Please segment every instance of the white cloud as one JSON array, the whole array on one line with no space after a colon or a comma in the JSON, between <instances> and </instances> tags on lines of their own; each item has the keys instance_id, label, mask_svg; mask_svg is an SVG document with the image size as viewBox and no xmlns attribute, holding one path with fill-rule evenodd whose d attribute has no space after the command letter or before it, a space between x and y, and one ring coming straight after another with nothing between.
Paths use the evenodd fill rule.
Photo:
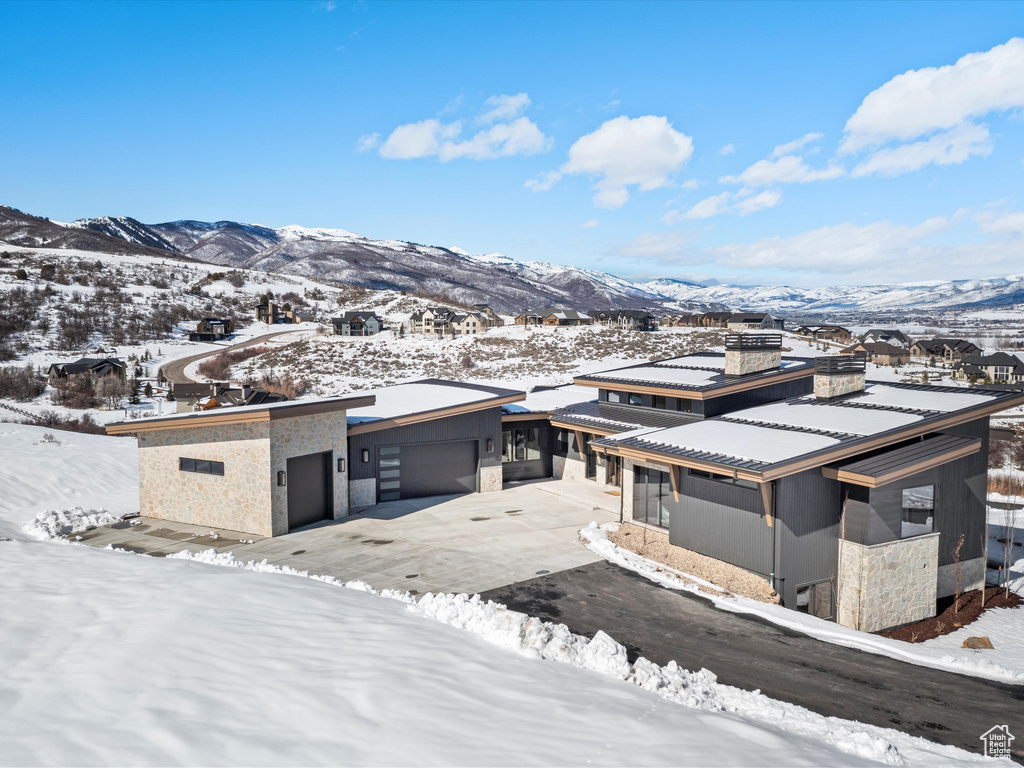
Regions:
<instances>
[{"instance_id":1,"label":"white cloud","mask_svg":"<svg viewBox=\"0 0 1024 768\"><path fill-rule=\"evenodd\" d=\"M719 148L718 153L719 155L724 156L730 155L734 153L736 149L735 144L729 143Z\"/></svg>"},{"instance_id":2,"label":"white cloud","mask_svg":"<svg viewBox=\"0 0 1024 768\"><path fill-rule=\"evenodd\" d=\"M766 159L758 161L737 176L724 176L719 179L720 183L727 184L741 183L748 187L770 186L777 184L804 183L837 178L845 174L844 166L832 164L820 169L814 169L807 165L799 155L784 155L775 159Z\"/></svg>"},{"instance_id":3,"label":"white cloud","mask_svg":"<svg viewBox=\"0 0 1024 768\"><path fill-rule=\"evenodd\" d=\"M487 124L499 121L509 121L521 115L529 106L531 102L526 92L513 95L497 95L489 97L483 104L489 109L478 117L479 122Z\"/></svg>"},{"instance_id":4,"label":"white cloud","mask_svg":"<svg viewBox=\"0 0 1024 768\"><path fill-rule=\"evenodd\" d=\"M985 211L977 216L976 220L984 233L1000 236L1024 237L1024 212L1005 212L995 213L991 211Z\"/></svg>"},{"instance_id":5,"label":"white cloud","mask_svg":"<svg viewBox=\"0 0 1024 768\"><path fill-rule=\"evenodd\" d=\"M790 142L778 145L773 150L771 157L776 158L786 155L790 155L801 150L806 144L822 140L823 134L818 132L814 132L803 135L804 136Z\"/></svg>"},{"instance_id":6,"label":"white cloud","mask_svg":"<svg viewBox=\"0 0 1024 768\"><path fill-rule=\"evenodd\" d=\"M730 196L730 192L723 192L723 193L705 198L697 203L688 210L680 215L682 219L706 219L723 212L727 209ZM673 223L678 220L679 216L673 217L676 212L669 212L665 218L666 223Z\"/></svg>"},{"instance_id":7,"label":"white cloud","mask_svg":"<svg viewBox=\"0 0 1024 768\"><path fill-rule=\"evenodd\" d=\"M489 159L519 155L533 155L550 149L551 141L532 121L525 117L521 117L507 124L499 123L479 132L469 140L461 142L446 141L441 144L438 153L439 159L443 162L458 158L481 159Z\"/></svg>"},{"instance_id":8,"label":"white cloud","mask_svg":"<svg viewBox=\"0 0 1024 768\"><path fill-rule=\"evenodd\" d=\"M775 207L781 200L782 196L781 192L775 189L770 189L751 196L745 197L737 202L734 207L737 213L742 216L769 208Z\"/></svg>"},{"instance_id":9,"label":"white cloud","mask_svg":"<svg viewBox=\"0 0 1024 768\"><path fill-rule=\"evenodd\" d=\"M698 180L694 178L686 181L681 184L681 188L688 190L696 190L699 186Z\"/></svg>"},{"instance_id":10,"label":"white cloud","mask_svg":"<svg viewBox=\"0 0 1024 768\"><path fill-rule=\"evenodd\" d=\"M967 54L951 65L911 70L893 78L869 94L846 124L844 137L839 150L841 154L851 154L895 140L906 141L941 130L948 130L994 111L1004 111L1024 106L1024 38L1014 38L985 52Z\"/></svg>"},{"instance_id":11,"label":"white cloud","mask_svg":"<svg viewBox=\"0 0 1024 768\"><path fill-rule=\"evenodd\" d=\"M993 150L988 129L984 125L964 124L921 141L901 145L876 151L855 167L851 173L855 178L869 175L894 176L917 170L930 164L945 165L962 163L971 157L987 155Z\"/></svg>"},{"instance_id":12,"label":"white cloud","mask_svg":"<svg viewBox=\"0 0 1024 768\"><path fill-rule=\"evenodd\" d=\"M593 228L598 227L599 223L598 219L594 218L589 220L582 224L582 228Z\"/></svg>"},{"instance_id":13,"label":"white cloud","mask_svg":"<svg viewBox=\"0 0 1024 768\"><path fill-rule=\"evenodd\" d=\"M824 227L788 237L770 237L746 244L736 244L711 247L704 254L718 264L747 269L797 270L828 273L847 273L854 264L857 270L882 269L877 278L878 283L892 280L892 274L885 270L894 265L905 266L925 262L934 249L925 247L921 242L946 230L950 221L944 217L935 217L919 224L910 226L884 221L863 225L848 223Z\"/></svg>"},{"instance_id":14,"label":"white cloud","mask_svg":"<svg viewBox=\"0 0 1024 768\"><path fill-rule=\"evenodd\" d=\"M530 189L534 192L541 192L550 190L561 178L561 174L557 171L550 171L541 174L538 176L525 182L524 186Z\"/></svg>"},{"instance_id":15,"label":"white cloud","mask_svg":"<svg viewBox=\"0 0 1024 768\"><path fill-rule=\"evenodd\" d=\"M604 208L620 208L629 198L628 187L635 186L644 192L670 185L670 176L689 160L693 152L693 143L690 137L673 129L667 118L650 115L631 119L623 115L608 121L595 131L578 139L569 150L569 160L559 168L563 174L584 174L596 177L594 205Z\"/></svg>"},{"instance_id":16,"label":"white cloud","mask_svg":"<svg viewBox=\"0 0 1024 768\"><path fill-rule=\"evenodd\" d=\"M636 258L648 258L677 260L681 258L683 250L692 237L682 233L645 233L640 235L627 245L616 250L616 254Z\"/></svg>"},{"instance_id":17,"label":"white cloud","mask_svg":"<svg viewBox=\"0 0 1024 768\"><path fill-rule=\"evenodd\" d=\"M380 139L380 133L372 133L360 136L357 142L357 152L364 153L370 151L378 146Z\"/></svg>"},{"instance_id":18,"label":"white cloud","mask_svg":"<svg viewBox=\"0 0 1024 768\"><path fill-rule=\"evenodd\" d=\"M457 121L446 125L435 119L402 125L394 129L379 149L380 156L386 159L410 159L437 155L441 146L441 142L458 136L461 131L461 123Z\"/></svg>"}]
</instances>

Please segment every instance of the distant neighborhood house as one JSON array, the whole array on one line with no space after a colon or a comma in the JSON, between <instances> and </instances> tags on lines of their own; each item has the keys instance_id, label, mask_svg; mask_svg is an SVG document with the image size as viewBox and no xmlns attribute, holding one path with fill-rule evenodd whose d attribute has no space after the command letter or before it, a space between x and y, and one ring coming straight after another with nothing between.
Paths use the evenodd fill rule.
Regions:
<instances>
[{"instance_id":1,"label":"distant neighborhood house","mask_svg":"<svg viewBox=\"0 0 1024 768\"><path fill-rule=\"evenodd\" d=\"M903 347L908 348L913 344L913 340L905 333L897 329L886 329L875 328L870 329L860 336L860 341L866 343L881 342Z\"/></svg>"},{"instance_id":2,"label":"distant neighborhood house","mask_svg":"<svg viewBox=\"0 0 1024 768\"><path fill-rule=\"evenodd\" d=\"M603 311L592 311L588 313L599 324L610 327L615 327L631 331L652 331L658 329L658 319L651 313L645 310L607 310Z\"/></svg>"},{"instance_id":3,"label":"distant neighborhood house","mask_svg":"<svg viewBox=\"0 0 1024 768\"><path fill-rule=\"evenodd\" d=\"M533 326L539 325L559 327L589 325L594 323L594 318L587 313L572 309L556 308L537 310L527 310L515 318L515 325Z\"/></svg>"},{"instance_id":4,"label":"distant neighborhood house","mask_svg":"<svg viewBox=\"0 0 1024 768\"><path fill-rule=\"evenodd\" d=\"M245 384L234 386L228 383L211 382L207 383L174 383L171 388L178 413L208 411L221 408L261 405L287 401L287 397L281 394L271 392Z\"/></svg>"},{"instance_id":5,"label":"distant neighborhood house","mask_svg":"<svg viewBox=\"0 0 1024 768\"><path fill-rule=\"evenodd\" d=\"M341 317L333 318L332 325L334 335L345 336L367 336L379 333L384 327L382 319L372 312L362 311L347 311Z\"/></svg>"},{"instance_id":6,"label":"distant neighborhood house","mask_svg":"<svg viewBox=\"0 0 1024 768\"><path fill-rule=\"evenodd\" d=\"M234 324L231 319L209 318L205 318L197 324L197 330L189 333L189 340L194 341L209 342L223 340L232 334L234 330Z\"/></svg>"},{"instance_id":7,"label":"distant neighborhood house","mask_svg":"<svg viewBox=\"0 0 1024 768\"><path fill-rule=\"evenodd\" d=\"M268 324L295 324L314 321L314 314L308 310L294 309L287 305L281 305L273 301L265 301L256 305L254 312L256 321Z\"/></svg>"},{"instance_id":8,"label":"distant neighborhood house","mask_svg":"<svg viewBox=\"0 0 1024 768\"><path fill-rule=\"evenodd\" d=\"M882 342L859 342L841 350L840 355L863 355L871 362L877 365L898 365L908 363L910 359L910 352L906 348Z\"/></svg>"},{"instance_id":9,"label":"distant neighborhood house","mask_svg":"<svg viewBox=\"0 0 1024 768\"><path fill-rule=\"evenodd\" d=\"M911 345L910 350L912 356L936 359L941 359L947 362L957 362L966 356L975 356L981 354L982 350L971 342L962 339L944 338L936 338L928 340L920 340Z\"/></svg>"},{"instance_id":10,"label":"distant neighborhood house","mask_svg":"<svg viewBox=\"0 0 1024 768\"><path fill-rule=\"evenodd\" d=\"M1016 384L1024 382L1024 363L1017 357L1004 352L999 352L989 355L971 355L963 357L954 367L953 378L964 381L971 381L988 382L1000 384Z\"/></svg>"},{"instance_id":11,"label":"distant neighborhood house","mask_svg":"<svg viewBox=\"0 0 1024 768\"><path fill-rule=\"evenodd\" d=\"M784 321L776 318L767 313L736 312L731 314L726 322L726 327L730 330L782 330L784 327Z\"/></svg>"},{"instance_id":12,"label":"distant neighborhood house","mask_svg":"<svg viewBox=\"0 0 1024 768\"><path fill-rule=\"evenodd\" d=\"M87 379L94 384L101 380L109 378L125 379L127 364L118 358L82 358L72 362L59 362L51 364L48 370L48 380L51 385L64 382Z\"/></svg>"},{"instance_id":13,"label":"distant neighborhood house","mask_svg":"<svg viewBox=\"0 0 1024 768\"><path fill-rule=\"evenodd\" d=\"M827 341L834 341L846 343L852 341L852 334L847 328L837 325L821 325L811 326L806 325L798 327L795 332L797 335L810 337L816 340Z\"/></svg>"}]
</instances>

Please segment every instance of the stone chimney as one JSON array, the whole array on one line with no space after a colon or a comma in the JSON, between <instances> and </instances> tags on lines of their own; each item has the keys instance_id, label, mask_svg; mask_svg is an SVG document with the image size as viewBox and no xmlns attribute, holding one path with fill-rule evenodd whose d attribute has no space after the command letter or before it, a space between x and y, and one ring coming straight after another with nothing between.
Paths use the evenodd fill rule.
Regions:
<instances>
[{"instance_id":1,"label":"stone chimney","mask_svg":"<svg viewBox=\"0 0 1024 768\"><path fill-rule=\"evenodd\" d=\"M815 359L814 395L817 399L825 401L865 389L866 356L859 354L821 357Z\"/></svg>"},{"instance_id":2,"label":"stone chimney","mask_svg":"<svg viewBox=\"0 0 1024 768\"><path fill-rule=\"evenodd\" d=\"M782 335L769 333L727 333L725 360L725 375L730 376L742 376L777 369L781 367L781 357Z\"/></svg>"}]
</instances>

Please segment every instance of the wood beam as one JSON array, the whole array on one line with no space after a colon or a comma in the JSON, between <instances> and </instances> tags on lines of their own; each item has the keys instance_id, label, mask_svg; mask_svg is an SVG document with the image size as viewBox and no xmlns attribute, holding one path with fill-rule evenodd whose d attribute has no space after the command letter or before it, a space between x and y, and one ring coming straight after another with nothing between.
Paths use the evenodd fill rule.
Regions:
<instances>
[{"instance_id":1,"label":"wood beam","mask_svg":"<svg viewBox=\"0 0 1024 768\"><path fill-rule=\"evenodd\" d=\"M771 529L774 525L773 502L773 485L770 481L759 483L760 490L765 512L767 526Z\"/></svg>"}]
</instances>

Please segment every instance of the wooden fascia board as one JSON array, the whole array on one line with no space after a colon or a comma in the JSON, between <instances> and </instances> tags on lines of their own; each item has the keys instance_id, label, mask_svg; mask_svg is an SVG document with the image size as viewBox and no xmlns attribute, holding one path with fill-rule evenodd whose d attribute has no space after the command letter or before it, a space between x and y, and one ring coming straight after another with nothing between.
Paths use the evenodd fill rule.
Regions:
<instances>
[{"instance_id":1,"label":"wooden fascia board","mask_svg":"<svg viewBox=\"0 0 1024 768\"><path fill-rule=\"evenodd\" d=\"M835 468L823 467L822 472L825 477L831 479L871 488L879 487L943 465L955 460L977 453L981 450L981 440L975 440L970 444L928 458L894 471L876 476L867 475Z\"/></svg>"},{"instance_id":2,"label":"wooden fascia board","mask_svg":"<svg viewBox=\"0 0 1024 768\"><path fill-rule=\"evenodd\" d=\"M533 412L531 413L502 414L502 422L537 421L548 421L550 413L546 412Z\"/></svg>"},{"instance_id":3,"label":"wooden fascia board","mask_svg":"<svg viewBox=\"0 0 1024 768\"><path fill-rule=\"evenodd\" d=\"M682 397L698 400L707 400L744 391L814 376L813 367L799 370L783 373L767 378L761 378L738 382L706 391L619 382L589 380L584 377L574 378L574 384L601 389L618 390L673 397Z\"/></svg>"},{"instance_id":4,"label":"wooden fascia board","mask_svg":"<svg viewBox=\"0 0 1024 768\"><path fill-rule=\"evenodd\" d=\"M413 414L357 424L348 427L348 436L357 435L416 424L439 419L471 413L525 400L526 393L517 393L512 395L485 400L453 407L422 412Z\"/></svg>"},{"instance_id":5,"label":"wooden fascia board","mask_svg":"<svg viewBox=\"0 0 1024 768\"><path fill-rule=\"evenodd\" d=\"M1024 393L992 404L954 413L932 420L926 419L921 422L878 435L868 440L858 441L822 452L796 461L767 468L763 473L765 479L776 479L814 468L894 443L909 439L992 415L1024 404Z\"/></svg>"}]
</instances>

